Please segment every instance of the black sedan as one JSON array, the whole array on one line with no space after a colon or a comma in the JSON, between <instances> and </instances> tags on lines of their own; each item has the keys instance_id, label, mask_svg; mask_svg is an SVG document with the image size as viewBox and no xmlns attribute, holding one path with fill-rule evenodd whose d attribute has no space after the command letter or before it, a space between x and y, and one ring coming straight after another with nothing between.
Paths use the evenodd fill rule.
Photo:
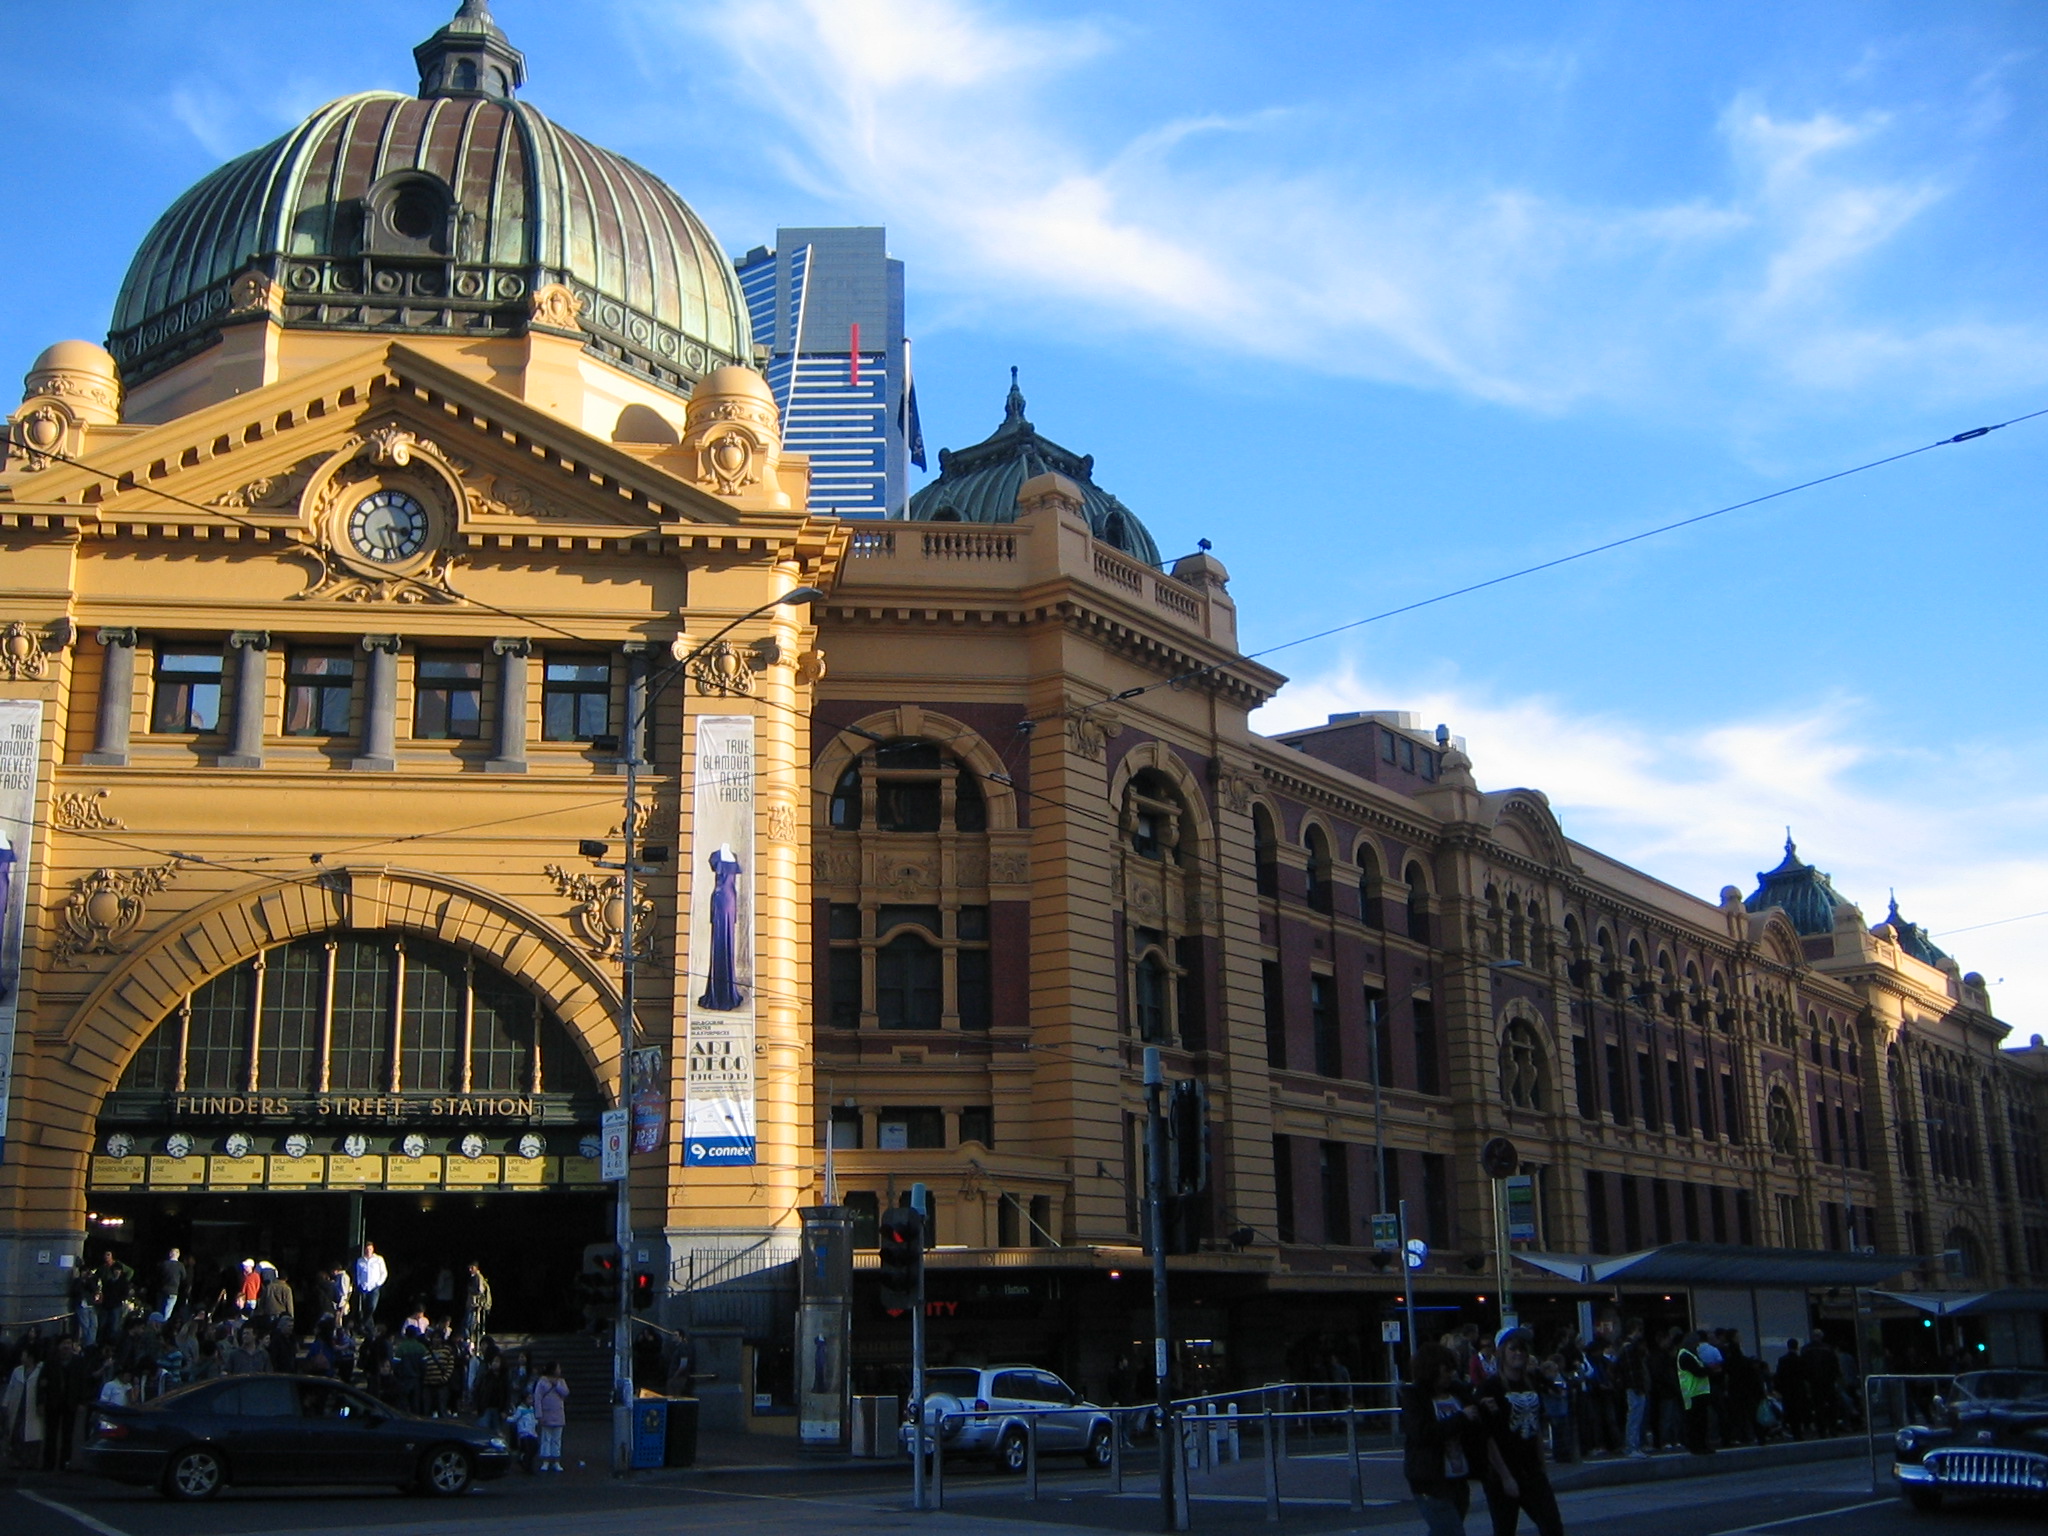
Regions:
<instances>
[{"instance_id":1,"label":"black sedan","mask_svg":"<svg viewBox=\"0 0 2048 1536\"><path fill-rule=\"evenodd\" d=\"M1949 1396L1935 1399L1937 1425L1910 1425L1896 1433L1894 1474L1904 1499L1919 1511L1938 1510L1946 1496L1970 1495L2048 1501L2048 1372L1993 1370L1959 1375Z\"/></svg>"},{"instance_id":2,"label":"black sedan","mask_svg":"<svg viewBox=\"0 0 2048 1536\"><path fill-rule=\"evenodd\" d=\"M95 1405L81 1459L86 1469L125 1483L153 1486L173 1499L205 1499L227 1486L374 1484L444 1496L462 1494L477 1480L504 1476L512 1458L504 1438L458 1420L425 1418L391 1407L352 1387L320 1378L251 1373L195 1384L136 1406Z\"/></svg>"}]
</instances>

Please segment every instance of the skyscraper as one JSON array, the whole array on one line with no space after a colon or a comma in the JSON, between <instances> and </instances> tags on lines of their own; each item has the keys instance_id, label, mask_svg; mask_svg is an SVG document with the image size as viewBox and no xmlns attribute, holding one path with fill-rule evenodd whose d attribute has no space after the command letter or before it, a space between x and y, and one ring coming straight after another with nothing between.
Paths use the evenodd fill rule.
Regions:
<instances>
[{"instance_id":1,"label":"skyscraper","mask_svg":"<svg viewBox=\"0 0 2048 1536\"><path fill-rule=\"evenodd\" d=\"M908 466L923 455L916 431L914 400L905 400L908 376L902 264L886 254L886 231L882 227L778 228L775 248L757 247L736 263L757 346L768 351L763 366L782 411L785 449L809 455L812 475L810 509L845 516L878 517L902 510L908 498Z\"/></svg>"}]
</instances>

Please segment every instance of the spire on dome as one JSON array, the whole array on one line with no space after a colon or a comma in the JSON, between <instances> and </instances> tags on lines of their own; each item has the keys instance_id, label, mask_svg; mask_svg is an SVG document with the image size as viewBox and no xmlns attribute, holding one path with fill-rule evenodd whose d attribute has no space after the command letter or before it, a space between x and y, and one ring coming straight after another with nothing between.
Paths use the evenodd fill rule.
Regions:
<instances>
[{"instance_id":1,"label":"spire on dome","mask_svg":"<svg viewBox=\"0 0 2048 1536\"><path fill-rule=\"evenodd\" d=\"M1026 405L1018 380L1019 369L1013 364L1010 369L1011 381L1006 400L1003 427L1029 429L1030 424L1025 415Z\"/></svg>"},{"instance_id":2,"label":"spire on dome","mask_svg":"<svg viewBox=\"0 0 2048 1536\"><path fill-rule=\"evenodd\" d=\"M464 0L452 20L413 50L420 77L419 95L423 98L454 96L478 96L509 98L525 81L525 60L492 18L487 0Z\"/></svg>"}]
</instances>

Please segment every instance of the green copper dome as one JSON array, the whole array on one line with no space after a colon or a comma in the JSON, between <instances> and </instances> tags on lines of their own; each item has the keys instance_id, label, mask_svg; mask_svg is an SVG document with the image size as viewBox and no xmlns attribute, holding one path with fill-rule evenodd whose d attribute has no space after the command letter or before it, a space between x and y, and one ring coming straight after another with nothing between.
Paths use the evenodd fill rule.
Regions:
<instances>
[{"instance_id":1,"label":"green copper dome","mask_svg":"<svg viewBox=\"0 0 2048 1536\"><path fill-rule=\"evenodd\" d=\"M652 173L561 128L511 94L524 80L524 63L479 0L467 0L454 20L414 50L422 81L417 98L376 91L335 100L274 142L220 167L177 200L138 249L117 301L108 343L131 387L216 342L223 322L249 309L250 286L236 280L253 271L273 280L282 323L289 328L473 336L523 333L538 289L563 283L582 301L580 324L591 351L681 391L718 365L752 361L746 309L731 262L686 202Z\"/></svg>"},{"instance_id":2,"label":"green copper dome","mask_svg":"<svg viewBox=\"0 0 2048 1536\"><path fill-rule=\"evenodd\" d=\"M1836 909L1848 903L1832 886L1830 877L1798 858L1795 845L1788 833L1783 860L1774 870L1758 873L1759 887L1745 901L1746 910L1757 913L1775 906L1783 909L1796 930L1803 936L1831 933Z\"/></svg>"},{"instance_id":3,"label":"green copper dome","mask_svg":"<svg viewBox=\"0 0 2048 1536\"><path fill-rule=\"evenodd\" d=\"M1155 567L1161 560L1152 537L1135 515L1092 481L1092 456L1077 455L1039 435L1025 415L1025 403L1013 369L1003 424L985 441L964 449L939 452L940 476L912 495L905 515L911 520L1004 523L1016 520L1018 492L1026 481L1045 472L1062 474L1076 483L1081 491L1085 512L1094 536Z\"/></svg>"}]
</instances>

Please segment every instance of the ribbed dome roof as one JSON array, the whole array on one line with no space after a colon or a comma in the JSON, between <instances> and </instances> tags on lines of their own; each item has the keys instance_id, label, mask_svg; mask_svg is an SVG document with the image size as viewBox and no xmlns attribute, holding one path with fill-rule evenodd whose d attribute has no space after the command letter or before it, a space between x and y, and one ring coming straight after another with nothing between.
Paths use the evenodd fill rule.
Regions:
<instances>
[{"instance_id":1,"label":"ribbed dome roof","mask_svg":"<svg viewBox=\"0 0 2048 1536\"><path fill-rule=\"evenodd\" d=\"M940 451L940 475L912 496L905 514L910 520L1002 523L1016 521L1018 492L1027 480L1048 472L1064 475L1079 486L1086 515L1094 536L1156 567L1161 563L1157 547L1145 526L1118 499L1092 482L1092 456L1077 455L1039 435L1025 415L1025 402L1013 371L1003 422L988 439L965 449Z\"/></svg>"},{"instance_id":2,"label":"ribbed dome roof","mask_svg":"<svg viewBox=\"0 0 2048 1536\"><path fill-rule=\"evenodd\" d=\"M1832 886L1830 877L1798 858L1794 842L1788 834L1782 863L1771 871L1758 873L1759 888L1746 899L1745 908L1756 913L1774 906L1782 908L1798 933L1808 936L1829 933L1833 927L1835 910L1848 903Z\"/></svg>"},{"instance_id":3,"label":"ribbed dome roof","mask_svg":"<svg viewBox=\"0 0 2048 1536\"><path fill-rule=\"evenodd\" d=\"M287 327L467 335L517 334L527 327L532 294L549 283L564 283L584 301L581 322L594 351L681 390L720 364L751 361L746 309L731 262L689 206L654 174L559 127L509 93L523 79L523 62L477 0L468 0L457 18L416 50L423 81L418 99L377 91L333 101L285 136L217 169L176 201L138 249L116 304L109 342L130 387L212 343L237 300L233 279L252 268L278 283Z\"/></svg>"}]
</instances>

